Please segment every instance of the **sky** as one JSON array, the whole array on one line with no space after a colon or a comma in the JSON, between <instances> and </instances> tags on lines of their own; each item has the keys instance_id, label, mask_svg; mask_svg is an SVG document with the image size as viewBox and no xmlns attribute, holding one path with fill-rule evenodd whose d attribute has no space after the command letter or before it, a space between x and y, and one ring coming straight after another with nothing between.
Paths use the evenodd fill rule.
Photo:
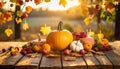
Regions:
<instances>
[{"instance_id":1,"label":"sky","mask_svg":"<svg viewBox=\"0 0 120 69\"><path fill-rule=\"evenodd\" d=\"M80 4L78 1L79 0L67 0L67 4L66 7L64 7L61 5L59 5L59 0L51 0L51 2L46 3L48 2L43 2L38 5L35 5L34 2L32 2L26 3L26 6L29 6L27 5L31 6L36 9L41 7L43 9L54 10L52 11L61 10L66 10L70 8L71 7L76 6ZM9 7L9 6L11 2L7 2L7 3L4 8L8 9L12 9L13 11L14 7L13 5L13 7ZM23 6L22 5L22 7L23 7Z\"/></svg>"}]
</instances>

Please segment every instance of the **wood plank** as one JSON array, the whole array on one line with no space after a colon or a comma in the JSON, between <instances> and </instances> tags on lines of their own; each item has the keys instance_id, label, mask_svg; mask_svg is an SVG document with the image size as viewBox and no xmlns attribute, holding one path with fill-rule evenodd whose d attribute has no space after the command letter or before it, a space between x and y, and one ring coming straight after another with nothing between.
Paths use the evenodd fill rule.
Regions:
<instances>
[{"instance_id":1,"label":"wood plank","mask_svg":"<svg viewBox=\"0 0 120 69\"><path fill-rule=\"evenodd\" d=\"M10 56L10 52L8 52L8 53L0 57L0 69L13 69L14 65L20 60L20 58L24 57L20 54L18 54L14 56ZM28 42L0 42L0 51L3 49L8 49L10 46L15 47L21 47Z\"/></svg>"},{"instance_id":2,"label":"wood plank","mask_svg":"<svg viewBox=\"0 0 120 69\"><path fill-rule=\"evenodd\" d=\"M40 62L42 55L40 54L33 53L32 55L35 55L36 54L36 57L31 57L25 56L15 65L15 69L38 69L39 67Z\"/></svg>"},{"instance_id":3,"label":"wood plank","mask_svg":"<svg viewBox=\"0 0 120 69\"><path fill-rule=\"evenodd\" d=\"M94 56L84 56L84 59L87 65L88 69L100 69L100 64L96 59Z\"/></svg>"},{"instance_id":4,"label":"wood plank","mask_svg":"<svg viewBox=\"0 0 120 69\"><path fill-rule=\"evenodd\" d=\"M87 67L85 61L84 61L83 57L77 57L75 61L66 61L63 59L62 61L63 61L63 67L64 69L87 69ZM64 57L63 57L64 58Z\"/></svg>"},{"instance_id":5,"label":"wood plank","mask_svg":"<svg viewBox=\"0 0 120 69\"><path fill-rule=\"evenodd\" d=\"M61 69L61 61L60 57L55 58L51 58L43 56L40 66L40 69Z\"/></svg>"},{"instance_id":6,"label":"wood plank","mask_svg":"<svg viewBox=\"0 0 120 69\"><path fill-rule=\"evenodd\" d=\"M120 55L116 54L112 49L111 51L105 52L107 57L111 62L114 66L114 69L119 69L120 67Z\"/></svg>"},{"instance_id":7,"label":"wood plank","mask_svg":"<svg viewBox=\"0 0 120 69\"><path fill-rule=\"evenodd\" d=\"M95 55L96 59L100 62L101 66L101 69L113 69L113 65L112 64L109 60L105 55Z\"/></svg>"}]
</instances>

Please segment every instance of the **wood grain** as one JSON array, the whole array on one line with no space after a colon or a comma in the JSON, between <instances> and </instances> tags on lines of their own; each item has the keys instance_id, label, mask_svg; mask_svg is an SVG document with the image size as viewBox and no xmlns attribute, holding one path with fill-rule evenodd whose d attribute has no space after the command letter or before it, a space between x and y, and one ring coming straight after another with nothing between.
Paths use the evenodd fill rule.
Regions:
<instances>
[{"instance_id":1,"label":"wood grain","mask_svg":"<svg viewBox=\"0 0 120 69\"><path fill-rule=\"evenodd\" d=\"M54 58L48 58L44 56L43 56L40 67L40 69L61 69L61 62L60 57Z\"/></svg>"},{"instance_id":2,"label":"wood grain","mask_svg":"<svg viewBox=\"0 0 120 69\"><path fill-rule=\"evenodd\" d=\"M112 64L109 60L105 55L95 55L96 59L100 62L101 66L101 69L113 69L113 65Z\"/></svg>"},{"instance_id":3,"label":"wood grain","mask_svg":"<svg viewBox=\"0 0 120 69\"><path fill-rule=\"evenodd\" d=\"M112 49L111 51L105 52L108 59L110 60L114 67L114 69L120 69L120 55L116 54Z\"/></svg>"},{"instance_id":4,"label":"wood grain","mask_svg":"<svg viewBox=\"0 0 120 69\"><path fill-rule=\"evenodd\" d=\"M83 57L78 57L78 58L77 57L75 61L66 61L63 59L62 61L63 61L63 67L64 69L87 69L87 67L86 64L84 60ZM64 58L64 57L63 57Z\"/></svg>"},{"instance_id":5,"label":"wood grain","mask_svg":"<svg viewBox=\"0 0 120 69\"><path fill-rule=\"evenodd\" d=\"M32 57L25 56L15 65L15 69L38 69L39 67L40 62L41 58L41 54L37 54L37 57L32 58ZM35 54L34 52L33 55Z\"/></svg>"}]
</instances>

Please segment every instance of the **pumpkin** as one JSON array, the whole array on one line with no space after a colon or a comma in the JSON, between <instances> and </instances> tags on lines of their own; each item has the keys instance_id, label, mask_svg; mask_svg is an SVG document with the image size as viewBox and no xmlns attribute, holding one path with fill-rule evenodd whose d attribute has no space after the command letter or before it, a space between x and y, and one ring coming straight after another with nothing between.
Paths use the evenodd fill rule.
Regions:
<instances>
[{"instance_id":1,"label":"pumpkin","mask_svg":"<svg viewBox=\"0 0 120 69\"><path fill-rule=\"evenodd\" d=\"M45 43L46 44L43 44L42 48L44 49L42 50L47 50L49 53L51 50L51 46L49 44Z\"/></svg>"},{"instance_id":2,"label":"pumpkin","mask_svg":"<svg viewBox=\"0 0 120 69\"><path fill-rule=\"evenodd\" d=\"M93 46L95 43L95 42L94 38L90 37L85 37L87 38L83 38L79 39L85 44L86 43L90 43L88 42L92 43Z\"/></svg>"},{"instance_id":3,"label":"pumpkin","mask_svg":"<svg viewBox=\"0 0 120 69\"><path fill-rule=\"evenodd\" d=\"M105 46L106 44L107 46L109 42L108 39L104 39L106 38L99 40L100 43Z\"/></svg>"},{"instance_id":4,"label":"pumpkin","mask_svg":"<svg viewBox=\"0 0 120 69\"><path fill-rule=\"evenodd\" d=\"M53 30L55 31L50 32L46 38L46 42L51 46L51 49L56 50L63 50L68 47L68 46L73 40L73 38L72 33L67 30L63 30L62 28L62 24L63 24L60 20L60 23L58 25L58 30Z\"/></svg>"},{"instance_id":5,"label":"pumpkin","mask_svg":"<svg viewBox=\"0 0 120 69\"><path fill-rule=\"evenodd\" d=\"M41 52L42 48L41 46L35 45L33 47L33 51L36 52Z\"/></svg>"},{"instance_id":6,"label":"pumpkin","mask_svg":"<svg viewBox=\"0 0 120 69\"><path fill-rule=\"evenodd\" d=\"M70 49L73 51L77 52L81 52L79 51L84 49L83 44L79 41L81 40L75 41L77 40L73 41L72 41L70 45Z\"/></svg>"},{"instance_id":7,"label":"pumpkin","mask_svg":"<svg viewBox=\"0 0 120 69\"><path fill-rule=\"evenodd\" d=\"M92 48L92 43L88 42L90 43L86 43L84 44L84 48L86 51L90 51Z\"/></svg>"}]
</instances>

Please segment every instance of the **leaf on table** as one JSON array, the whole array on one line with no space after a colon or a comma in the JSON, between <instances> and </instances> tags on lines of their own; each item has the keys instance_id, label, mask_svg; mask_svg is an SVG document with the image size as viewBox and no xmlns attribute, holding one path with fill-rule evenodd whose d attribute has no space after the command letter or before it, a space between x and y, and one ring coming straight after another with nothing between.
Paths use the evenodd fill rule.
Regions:
<instances>
[{"instance_id":1,"label":"leaf on table","mask_svg":"<svg viewBox=\"0 0 120 69\"><path fill-rule=\"evenodd\" d=\"M57 58L61 56L57 54L49 54L47 55L46 56L46 57L51 58Z\"/></svg>"},{"instance_id":2,"label":"leaf on table","mask_svg":"<svg viewBox=\"0 0 120 69\"><path fill-rule=\"evenodd\" d=\"M82 55L76 52L74 52L73 54L72 52L72 56L78 57L82 56Z\"/></svg>"},{"instance_id":3,"label":"leaf on table","mask_svg":"<svg viewBox=\"0 0 120 69\"><path fill-rule=\"evenodd\" d=\"M64 60L67 61L75 61L76 59L76 57L68 56L64 56Z\"/></svg>"}]
</instances>

